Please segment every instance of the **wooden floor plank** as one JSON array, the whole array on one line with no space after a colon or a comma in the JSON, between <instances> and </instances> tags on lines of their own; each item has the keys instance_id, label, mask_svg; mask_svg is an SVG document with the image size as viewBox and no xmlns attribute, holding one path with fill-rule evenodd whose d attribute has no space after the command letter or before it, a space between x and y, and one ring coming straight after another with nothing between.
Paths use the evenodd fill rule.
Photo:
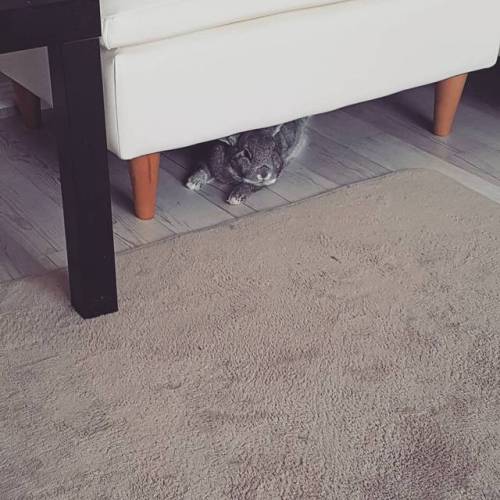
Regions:
<instances>
[{"instance_id":1,"label":"wooden floor plank","mask_svg":"<svg viewBox=\"0 0 500 500\"><path fill-rule=\"evenodd\" d=\"M393 171L416 168L430 169L451 177L465 186L478 192L496 202L500 202L500 186L486 180L479 176L469 172L400 140L394 136L388 135L380 135L374 138L362 140L355 146L357 151L361 153L367 157Z\"/></svg>"},{"instance_id":2,"label":"wooden floor plank","mask_svg":"<svg viewBox=\"0 0 500 500\"><path fill-rule=\"evenodd\" d=\"M346 113L378 127L381 132L391 135L422 150L457 166L463 168L492 182L499 178L498 166L490 161L495 155L495 147L479 142L477 136L464 134L462 126L458 125L455 133L447 138L440 138L433 135L429 130L426 119L410 121L397 112L391 111L391 107L386 105L387 100L360 105L347 109ZM494 132L500 133L500 127L497 120ZM355 144L357 140L353 136L350 140L350 144ZM484 157L489 153L489 158Z\"/></svg>"},{"instance_id":3,"label":"wooden floor plank","mask_svg":"<svg viewBox=\"0 0 500 500\"><path fill-rule=\"evenodd\" d=\"M310 118L308 122L308 128L337 142L344 145L349 145L350 141L376 136L380 133L380 129L369 122L359 118L347 111L349 108L342 110L338 110L334 112L321 114Z\"/></svg>"},{"instance_id":4,"label":"wooden floor plank","mask_svg":"<svg viewBox=\"0 0 500 500\"><path fill-rule=\"evenodd\" d=\"M0 223L11 230L19 232L37 249L38 253L43 254L64 248L65 244L61 207L56 204L25 177L19 174L13 166L13 161L5 155L0 148L0 176L2 180L0 187Z\"/></svg>"},{"instance_id":5,"label":"wooden floor plank","mask_svg":"<svg viewBox=\"0 0 500 500\"><path fill-rule=\"evenodd\" d=\"M234 217L211 202L199 194L184 188L181 181L169 172L165 164L171 160L163 156L161 158L161 174L159 180L157 207L157 218L163 222L169 229L175 233L182 233L217 224L221 222L233 219Z\"/></svg>"},{"instance_id":6,"label":"wooden floor plank","mask_svg":"<svg viewBox=\"0 0 500 500\"><path fill-rule=\"evenodd\" d=\"M292 160L283 173L276 184L270 186L270 190L290 202L301 200L307 197L313 196L320 193L339 186L337 184L322 176L316 173L302 163L302 155Z\"/></svg>"},{"instance_id":7,"label":"wooden floor plank","mask_svg":"<svg viewBox=\"0 0 500 500\"><path fill-rule=\"evenodd\" d=\"M14 93L12 85L10 80L6 77L0 73L0 119L1 119L16 115L17 113L15 109L14 98Z\"/></svg>"},{"instance_id":8,"label":"wooden floor plank","mask_svg":"<svg viewBox=\"0 0 500 500\"><path fill-rule=\"evenodd\" d=\"M270 209L285 205L288 203L287 200L278 194L272 191L268 188L264 188L259 191L253 194L246 200L245 205L251 208L256 211L261 211Z\"/></svg>"},{"instance_id":9,"label":"wooden floor plank","mask_svg":"<svg viewBox=\"0 0 500 500\"><path fill-rule=\"evenodd\" d=\"M22 277L22 275L15 266L12 260L7 252L4 248L0 247L0 283L7 282Z\"/></svg>"},{"instance_id":10,"label":"wooden floor plank","mask_svg":"<svg viewBox=\"0 0 500 500\"><path fill-rule=\"evenodd\" d=\"M8 276L12 279L16 279L27 276L35 275L39 275L56 268L54 264L48 257L48 252L44 254L40 254L32 245L30 241L22 237L20 233L11 234L7 230L3 230L4 226L0 224L0 228L3 226L0 236L0 266L4 269L2 273L3 277L0 281L6 281Z\"/></svg>"},{"instance_id":11,"label":"wooden floor plank","mask_svg":"<svg viewBox=\"0 0 500 500\"><path fill-rule=\"evenodd\" d=\"M299 159L302 165L306 166L314 172L329 180L338 186L345 185L381 175L385 175L389 172L388 168L359 153L355 148L351 148L338 142L330 137L328 132L309 129L308 134L309 143L307 147Z\"/></svg>"}]
</instances>

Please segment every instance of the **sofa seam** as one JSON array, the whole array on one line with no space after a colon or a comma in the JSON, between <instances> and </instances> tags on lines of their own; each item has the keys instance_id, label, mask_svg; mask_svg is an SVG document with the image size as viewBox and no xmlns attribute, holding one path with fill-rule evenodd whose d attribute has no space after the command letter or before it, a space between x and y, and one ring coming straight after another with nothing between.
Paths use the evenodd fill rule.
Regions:
<instances>
[{"instance_id":1,"label":"sofa seam","mask_svg":"<svg viewBox=\"0 0 500 500\"><path fill-rule=\"evenodd\" d=\"M119 114L118 102L118 98L117 75L117 65L118 53L113 54L113 80L114 94L113 99L115 110L114 115L115 125L117 140L117 145L120 158L122 156L121 141L120 136L119 121L118 112Z\"/></svg>"},{"instance_id":2,"label":"sofa seam","mask_svg":"<svg viewBox=\"0 0 500 500\"><path fill-rule=\"evenodd\" d=\"M156 43L165 40L173 39L184 36L188 36L196 33L210 30L223 28L237 24L256 21L264 19L288 14L333 6L342 5L361 0L341 0L337 2L327 3L318 5L298 7L287 10L277 10L267 14L257 15L247 18L239 18L221 24L204 26L198 29L190 29L169 35L156 38L157 37L138 42L132 42L114 47L112 43L113 38L109 36L110 29L108 27L112 22L116 22L123 14L119 15L115 14L104 19L103 26L103 31L107 34L102 36L104 47L108 50L131 47L145 44ZM147 9L134 9L128 12L134 12ZM154 8L152 6L148 8Z\"/></svg>"}]
</instances>

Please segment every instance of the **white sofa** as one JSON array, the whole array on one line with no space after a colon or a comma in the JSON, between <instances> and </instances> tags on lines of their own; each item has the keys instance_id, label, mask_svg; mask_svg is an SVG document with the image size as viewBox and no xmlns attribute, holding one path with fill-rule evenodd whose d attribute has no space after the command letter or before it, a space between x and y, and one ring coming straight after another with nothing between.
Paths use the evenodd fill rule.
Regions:
<instances>
[{"instance_id":1,"label":"white sofa","mask_svg":"<svg viewBox=\"0 0 500 500\"><path fill-rule=\"evenodd\" d=\"M500 43L499 23L500 0L101 0L102 28L102 59L108 146L119 158L130 160L137 196L153 196L155 185L150 186L149 194L140 191L140 183L145 182L146 172L157 171L158 152L209 140L245 130L267 126L299 117L331 110L424 84L440 81L493 65L497 60ZM0 69L30 91L50 102L51 97L46 50L38 50L0 56ZM444 86L441 100L447 102L449 89L460 92L456 85ZM139 210L138 216L148 219L152 212Z\"/></svg>"}]
</instances>

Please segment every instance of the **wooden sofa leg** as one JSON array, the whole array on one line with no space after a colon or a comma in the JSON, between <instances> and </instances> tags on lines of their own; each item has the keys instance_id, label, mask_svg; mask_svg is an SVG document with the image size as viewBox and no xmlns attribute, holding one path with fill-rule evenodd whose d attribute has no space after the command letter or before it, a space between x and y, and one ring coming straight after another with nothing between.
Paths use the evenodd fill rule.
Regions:
<instances>
[{"instance_id":1,"label":"wooden sofa leg","mask_svg":"<svg viewBox=\"0 0 500 500\"><path fill-rule=\"evenodd\" d=\"M15 103L21 115L23 122L28 129L36 129L41 127L41 105L40 98L24 87L17 82L13 82L14 84Z\"/></svg>"},{"instance_id":2,"label":"wooden sofa leg","mask_svg":"<svg viewBox=\"0 0 500 500\"><path fill-rule=\"evenodd\" d=\"M143 220L151 220L155 215L157 190L159 173L160 157L160 153L151 154L129 160L129 171L132 185L134 201L135 213L137 217Z\"/></svg>"},{"instance_id":3,"label":"wooden sofa leg","mask_svg":"<svg viewBox=\"0 0 500 500\"><path fill-rule=\"evenodd\" d=\"M464 74L441 81L436 84L434 128L434 133L439 136L444 137L448 136L452 130L455 117L463 92L468 75Z\"/></svg>"}]
</instances>

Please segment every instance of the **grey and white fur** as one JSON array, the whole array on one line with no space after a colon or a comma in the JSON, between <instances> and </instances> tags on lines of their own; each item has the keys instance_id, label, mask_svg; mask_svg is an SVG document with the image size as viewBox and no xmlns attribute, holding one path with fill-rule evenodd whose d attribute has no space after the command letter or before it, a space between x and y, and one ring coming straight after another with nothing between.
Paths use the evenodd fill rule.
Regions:
<instances>
[{"instance_id":1,"label":"grey and white fur","mask_svg":"<svg viewBox=\"0 0 500 500\"><path fill-rule=\"evenodd\" d=\"M199 162L197 170L190 176L186 183L186 187L192 190L197 191L213 180L234 186L227 200L228 203L235 205L242 203L250 194L275 183L288 162L300 152L305 142L305 129L308 118L307 117L276 126L244 132L214 141L208 145L208 151L205 158Z\"/></svg>"}]
</instances>

